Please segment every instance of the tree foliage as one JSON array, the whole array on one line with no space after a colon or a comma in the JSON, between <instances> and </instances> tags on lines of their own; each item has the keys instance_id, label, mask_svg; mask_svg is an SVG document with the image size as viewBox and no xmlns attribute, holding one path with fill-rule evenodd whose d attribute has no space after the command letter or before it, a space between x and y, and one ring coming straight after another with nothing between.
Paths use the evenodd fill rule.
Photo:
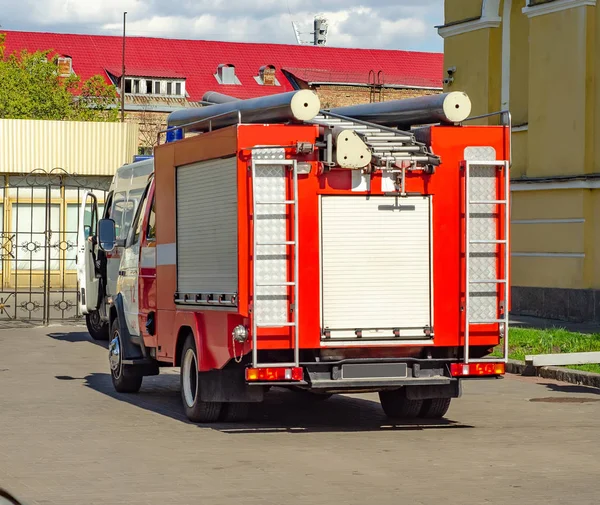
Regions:
<instances>
[{"instance_id":1,"label":"tree foliage","mask_svg":"<svg viewBox=\"0 0 600 505\"><path fill-rule=\"evenodd\" d=\"M74 74L65 78L58 76L57 57L52 57L53 50L30 52L24 50L5 55L5 35L0 33L0 118L60 120L91 121L114 121L118 120L117 94L115 86L106 84L102 76L96 75L83 82Z\"/></svg>"}]
</instances>

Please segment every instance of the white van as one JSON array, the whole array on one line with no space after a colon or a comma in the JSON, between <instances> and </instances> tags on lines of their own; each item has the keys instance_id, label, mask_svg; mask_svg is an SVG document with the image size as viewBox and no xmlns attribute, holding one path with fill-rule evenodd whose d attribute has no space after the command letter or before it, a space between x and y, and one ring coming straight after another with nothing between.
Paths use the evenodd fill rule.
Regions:
<instances>
[{"instance_id":1,"label":"white van","mask_svg":"<svg viewBox=\"0 0 600 505\"><path fill-rule=\"evenodd\" d=\"M108 299L115 294L121 258L126 240L141 197L154 170L154 159L149 159L121 166L113 178L105 203L103 217L113 219L116 225L117 247L108 254L99 249L96 242L98 218L96 214L97 198L91 191L84 193L80 215L78 234L77 265L79 284L78 300L81 313L85 315L88 331L94 340L108 340L109 332L109 323L107 309ZM100 273L106 263L106 286Z\"/></svg>"}]
</instances>

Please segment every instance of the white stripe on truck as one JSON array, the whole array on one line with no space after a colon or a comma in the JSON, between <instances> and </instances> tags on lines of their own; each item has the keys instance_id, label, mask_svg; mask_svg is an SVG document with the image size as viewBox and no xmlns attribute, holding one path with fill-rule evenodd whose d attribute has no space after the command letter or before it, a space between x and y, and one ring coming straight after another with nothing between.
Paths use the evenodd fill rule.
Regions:
<instances>
[{"instance_id":1,"label":"white stripe on truck","mask_svg":"<svg viewBox=\"0 0 600 505\"><path fill-rule=\"evenodd\" d=\"M167 244L161 244L157 245L156 250L156 260L157 266L166 265L176 265L176 243L169 243Z\"/></svg>"},{"instance_id":2,"label":"white stripe on truck","mask_svg":"<svg viewBox=\"0 0 600 505\"><path fill-rule=\"evenodd\" d=\"M156 268L156 247L141 247L140 268Z\"/></svg>"}]
</instances>

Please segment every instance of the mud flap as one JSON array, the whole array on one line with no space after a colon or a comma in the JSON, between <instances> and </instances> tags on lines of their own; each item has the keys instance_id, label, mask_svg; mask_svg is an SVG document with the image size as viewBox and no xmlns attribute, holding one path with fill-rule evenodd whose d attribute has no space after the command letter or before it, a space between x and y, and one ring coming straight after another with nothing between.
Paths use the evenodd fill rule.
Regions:
<instances>
[{"instance_id":1,"label":"mud flap","mask_svg":"<svg viewBox=\"0 0 600 505\"><path fill-rule=\"evenodd\" d=\"M200 383L199 387L201 400L209 402L262 402L264 397L264 392L265 388L260 386L250 386L246 384L243 369L238 368L234 369L215 370L199 373L199 379Z\"/></svg>"},{"instance_id":2,"label":"mud flap","mask_svg":"<svg viewBox=\"0 0 600 505\"><path fill-rule=\"evenodd\" d=\"M433 385L411 386L406 386L405 388L406 398L412 400L421 400L439 398L459 398L462 394L461 380L457 379L446 385Z\"/></svg>"}]
</instances>

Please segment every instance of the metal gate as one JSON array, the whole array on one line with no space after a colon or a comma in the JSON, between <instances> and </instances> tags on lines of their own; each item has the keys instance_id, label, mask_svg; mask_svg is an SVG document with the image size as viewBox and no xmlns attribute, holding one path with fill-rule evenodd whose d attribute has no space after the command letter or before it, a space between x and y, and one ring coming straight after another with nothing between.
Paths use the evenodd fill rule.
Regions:
<instances>
[{"instance_id":1,"label":"metal gate","mask_svg":"<svg viewBox=\"0 0 600 505\"><path fill-rule=\"evenodd\" d=\"M57 168L50 171L37 169L26 175L7 174L0 176L0 293L0 321L19 320L47 324L53 321L74 320L81 317L77 302L78 291L76 267L76 259L81 197L86 190L92 190L97 196L99 205L103 206L112 177L78 176Z\"/></svg>"}]
</instances>

